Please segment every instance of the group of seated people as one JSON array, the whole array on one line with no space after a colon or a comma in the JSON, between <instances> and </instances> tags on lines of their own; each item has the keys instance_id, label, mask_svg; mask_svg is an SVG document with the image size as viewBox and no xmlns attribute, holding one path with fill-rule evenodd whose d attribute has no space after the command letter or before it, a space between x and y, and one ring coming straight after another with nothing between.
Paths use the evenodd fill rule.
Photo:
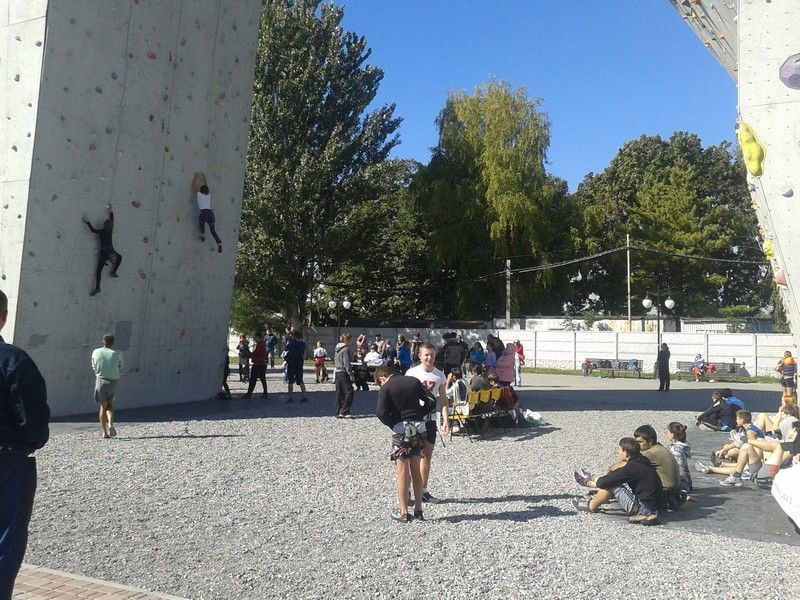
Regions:
<instances>
[{"instance_id":1,"label":"group of seated people","mask_svg":"<svg viewBox=\"0 0 800 600\"><path fill-rule=\"evenodd\" d=\"M724 486L741 487L743 478L760 485L769 485L781 468L791 466L793 458L795 462L800 462L800 414L794 394L783 394L778 410L775 414L759 413L754 420L752 413L746 410L743 403L731 404L730 390L721 390L712 393L712 407L697 418L697 424L715 430L729 432L730 440L711 454L710 463L697 462L695 468L698 472L729 476L720 482Z\"/></svg>"},{"instance_id":2,"label":"group of seated people","mask_svg":"<svg viewBox=\"0 0 800 600\"><path fill-rule=\"evenodd\" d=\"M582 376L588 376L596 369L607 369L633 371L637 372L641 370L637 359L622 360L616 359L596 359L586 358L581 366Z\"/></svg>"},{"instance_id":3,"label":"group of seated people","mask_svg":"<svg viewBox=\"0 0 800 600\"><path fill-rule=\"evenodd\" d=\"M692 483L688 462L691 452L686 437L686 425L673 421L667 428L666 435L669 447L665 447L659 443L655 429L649 424L642 425L635 430L632 437L625 437L619 440L617 452L619 460L610 466L607 473L599 477L584 469L574 472L574 478L577 483L591 489L581 498L574 498L573 504L577 510L593 513L600 512L605 504L616 502L628 516L631 523L646 525L658 525L665 510L675 510L689 498L692 491Z\"/></svg>"}]
</instances>

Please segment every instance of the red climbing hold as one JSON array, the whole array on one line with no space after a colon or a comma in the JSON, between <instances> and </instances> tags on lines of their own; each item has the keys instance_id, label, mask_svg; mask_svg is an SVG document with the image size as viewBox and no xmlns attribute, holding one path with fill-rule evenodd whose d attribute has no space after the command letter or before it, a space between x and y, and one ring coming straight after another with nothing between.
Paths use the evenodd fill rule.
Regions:
<instances>
[{"instance_id":1,"label":"red climbing hold","mask_svg":"<svg viewBox=\"0 0 800 600\"><path fill-rule=\"evenodd\" d=\"M139 274L140 278L142 279L146 279L146 274L142 271L140 269Z\"/></svg>"},{"instance_id":2,"label":"red climbing hold","mask_svg":"<svg viewBox=\"0 0 800 600\"><path fill-rule=\"evenodd\" d=\"M149 244L149 239L148 237L144 237L143 239L143 243L147 244L148 242Z\"/></svg>"},{"instance_id":3,"label":"red climbing hold","mask_svg":"<svg viewBox=\"0 0 800 600\"><path fill-rule=\"evenodd\" d=\"M787 282L785 274L780 272L774 275L774 280L776 284L782 286L786 287L787 286Z\"/></svg>"},{"instance_id":4,"label":"red climbing hold","mask_svg":"<svg viewBox=\"0 0 800 600\"><path fill-rule=\"evenodd\" d=\"M151 52L148 52L147 56L150 60L154 60L156 59L156 55L154 52L150 51Z\"/></svg>"},{"instance_id":5,"label":"red climbing hold","mask_svg":"<svg viewBox=\"0 0 800 600\"><path fill-rule=\"evenodd\" d=\"M141 206L141 202L134 200L136 201L132 201L131 203L134 208L140 208Z\"/></svg>"},{"instance_id":6,"label":"red climbing hold","mask_svg":"<svg viewBox=\"0 0 800 600\"><path fill-rule=\"evenodd\" d=\"M96 144L93 143L89 145L89 151L95 151L96 149Z\"/></svg>"}]
</instances>

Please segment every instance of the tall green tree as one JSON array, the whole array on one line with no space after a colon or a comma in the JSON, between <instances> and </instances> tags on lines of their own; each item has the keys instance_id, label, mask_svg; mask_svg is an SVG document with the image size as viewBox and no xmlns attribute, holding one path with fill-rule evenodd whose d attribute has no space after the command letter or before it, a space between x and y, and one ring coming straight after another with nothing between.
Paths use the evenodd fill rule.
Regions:
<instances>
[{"instance_id":1,"label":"tall green tree","mask_svg":"<svg viewBox=\"0 0 800 600\"><path fill-rule=\"evenodd\" d=\"M400 122L391 104L370 112L366 110L375 97L384 72L368 63L371 52L364 38L342 28L343 8L313 0L265 0L262 16L255 79L236 281L237 289L267 312L280 313L287 322L302 322L317 282L331 274L355 245L359 232L349 224L363 207L385 191L379 188L386 178L378 176L392 148L399 142L396 132Z\"/></svg>"},{"instance_id":2,"label":"tall green tree","mask_svg":"<svg viewBox=\"0 0 800 600\"><path fill-rule=\"evenodd\" d=\"M753 313L769 302L770 286L763 265L671 257L675 254L704 256L732 261L763 259L757 240L757 221L750 207L743 165L727 142L703 148L697 135L677 132L667 140L654 136L645 136L625 144L603 173L588 175L573 197L581 214L581 243L588 254L625 245L625 235L630 233L632 245L652 248L661 254L632 250L632 290L636 307L648 290L670 292L676 300L678 314L715 315L724 307L735 305ZM576 309L588 307L610 313L623 313L626 309L626 267L624 253L600 258L580 267L580 280L576 282Z\"/></svg>"},{"instance_id":3,"label":"tall green tree","mask_svg":"<svg viewBox=\"0 0 800 600\"><path fill-rule=\"evenodd\" d=\"M501 270L506 257L515 256L515 267L545 263L564 246L563 229L570 221L554 222L567 216L566 185L547 175L544 167L549 139L549 124L546 114L540 110L541 100L528 98L524 88L512 89L507 83L494 81L479 87L472 96L461 91L451 94L437 120L439 139L430 162L420 173L413 188L419 209L434 232L431 242L431 252L440 270L439 277L446 285L450 307L444 316L482 318L503 306L505 286L501 277L482 277ZM518 280L515 286L514 305L520 311L553 296L554 280L552 272L543 271Z\"/></svg>"}]
</instances>

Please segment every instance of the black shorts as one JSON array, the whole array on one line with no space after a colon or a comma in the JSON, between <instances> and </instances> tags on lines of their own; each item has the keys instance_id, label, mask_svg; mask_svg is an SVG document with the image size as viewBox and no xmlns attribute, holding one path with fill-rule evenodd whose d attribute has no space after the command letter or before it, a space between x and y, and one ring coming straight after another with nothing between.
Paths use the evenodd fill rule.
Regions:
<instances>
[{"instance_id":1,"label":"black shorts","mask_svg":"<svg viewBox=\"0 0 800 600\"><path fill-rule=\"evenodd\" d=\"M199 222L202 223L215 224L215 215L212 209L201 209L199 216Z\"/></svg>"},{"instance_id":2,"label":"black shorts","mask_svg":"<svg viewBox=\"0 0 800 600\"><path fill-rule=\"evenodd\" d=\"M298 365L287 365L287 380L289 384L303 384L303 367L302 363Z\"/></svg>"},{"instance_id":3,"label":"black shorts","mask_svg":"<svg viewBox=\"0 0 800 600\"><path fill-rule=\"evenodd\" d=\"M437 423L435 419L435 415L431 415L434 417L430 421L426 421L426 431L425 433L426 437L426 441L432 445L435 445L436 440L437 436Z\"/></svg>"},{"instance_id":4,"label":"black shorts","mask_svg":"<svg viewBox=\"0 0 800 600\"><path fill-rule=\"evenodd\" d=\"M786 388L790 388L794 389L796 386L796 382L794 377L785 377L781 379L781 383L782 387Z\"/></svg>"}]
</instances>

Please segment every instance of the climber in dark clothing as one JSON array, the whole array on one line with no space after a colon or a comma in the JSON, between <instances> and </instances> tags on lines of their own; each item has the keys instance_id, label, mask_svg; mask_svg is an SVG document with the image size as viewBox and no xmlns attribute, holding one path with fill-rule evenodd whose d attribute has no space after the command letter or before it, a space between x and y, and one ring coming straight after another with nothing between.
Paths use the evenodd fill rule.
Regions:
<instances>
[{"instance_id":1,"label":"climber in dark clothing","mask_svg":"<svg viewBox=\"0 0 800 600\"><path fill-rule=\"evenodd\" d=\"M118 277L117 272L123 256L114 250L112 243L112 236L114 224L114 219L113 212L110 205L108 204L109 218L104 221L103 227L99 229L95 229L89 220L85 218L85 222L91 232L98 234L100 241L100 246L97 266L95 287L91 294L93 296L100 292L100 284L102 269L109 261L112 266L111 277Z\"/></svg>"}]
</instances>

